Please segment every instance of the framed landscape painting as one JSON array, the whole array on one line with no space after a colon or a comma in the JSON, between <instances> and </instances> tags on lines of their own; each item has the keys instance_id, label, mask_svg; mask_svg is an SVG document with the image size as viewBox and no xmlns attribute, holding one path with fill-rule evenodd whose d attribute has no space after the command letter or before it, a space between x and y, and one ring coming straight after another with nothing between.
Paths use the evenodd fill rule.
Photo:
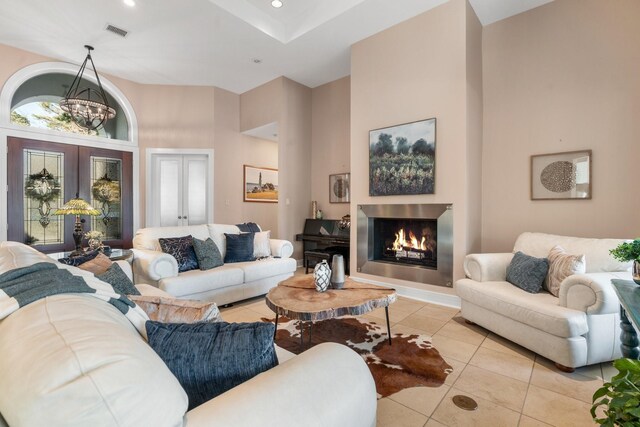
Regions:
<instances>
[{"instance_id":1,"label":"framed landscape painting","mask_svg":"<svg viewBox=\"0 0 640 427\"><path fill-rule=\"evenodd\" d=\"M255 202L278 203L278 170L276 169L244 165L244 202Z\"/></svg>"},{"instance_id":2,"label":"framed landscape painting","mask_svg":"<svg viewBox=\"0 0 640 427\"><path fill-rule=\"evenodd\" d=\"M429 119L370 131L369 140L370 155L369 160L369 196L433 194L435 185L435 154L436 132L436 118Z\"/></svg>"},{"instance_id":3,"label":"framed landscape painting","mask_svg":"<svg viewBox=\"0 0 640 427\"><path fill-rule=\"evenodd\" d=\"M591 150L584 150L531 156L531 200L587 199L591 199L591 185L592 177L591 166L592 154Z\"/></svg>"}]
</instances>

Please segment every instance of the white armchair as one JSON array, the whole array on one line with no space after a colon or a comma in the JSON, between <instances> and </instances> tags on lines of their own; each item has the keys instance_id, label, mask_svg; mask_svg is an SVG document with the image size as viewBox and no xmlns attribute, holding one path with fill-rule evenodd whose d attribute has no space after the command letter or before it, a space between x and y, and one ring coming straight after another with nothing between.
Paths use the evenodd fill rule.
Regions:
<instances>
[{"instance_id":1,"label":"white armchair","mask_svg":"<svg viewBox=\"0 0 640 427\"><path fill-rule=\"evenodd\" d=\"M456 281L455 288L461 300L462 315L466 320L475 323L554 361L559 368L570 371L577 367L611 360L620 357L619 303L611 284L613 278L630 279L630 264L615 261L608 252L623 241L618 239L588 239L536 233L524 233L517 239L513 252L520 251L531 256L546 257L553 246L560 245L571 254L586 254L586 273L569 276L562 282L558 299L545 291L535 294L530 294L506 282L506 270L514 253L470 254L464 260L464 270L467 278Z\"/></svg>"}]
</instances>

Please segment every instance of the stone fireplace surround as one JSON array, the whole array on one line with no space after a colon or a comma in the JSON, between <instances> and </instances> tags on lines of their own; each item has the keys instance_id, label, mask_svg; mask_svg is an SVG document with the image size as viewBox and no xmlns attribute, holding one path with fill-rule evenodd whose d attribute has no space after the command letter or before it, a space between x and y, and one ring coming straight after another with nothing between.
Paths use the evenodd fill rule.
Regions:
<instances>
[{"instance_id":1,"label":"stone fireplace surround","mask_svg":"<svg viewBox=\"0 0 640 427\"><path fill-rule=\"evenodd\" d=\"M362 273L440 286L451 287L453 280L453 206L449 204L377 204L373 205L358 205L357 220L357 271ZM414 219L437 219L437 269L414 265L405 265L394 263L374 260L374 230L373 223L375 218Z\"/></svg>"}]
</instances>

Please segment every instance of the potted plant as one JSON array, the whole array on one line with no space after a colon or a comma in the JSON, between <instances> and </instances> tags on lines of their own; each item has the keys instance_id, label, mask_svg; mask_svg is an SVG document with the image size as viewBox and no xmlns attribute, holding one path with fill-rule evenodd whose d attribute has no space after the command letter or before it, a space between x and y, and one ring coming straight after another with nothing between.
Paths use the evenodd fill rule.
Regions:
<instances>
[{"instance_id":1,"label":"potted plant","mask_svg":"<svg viewBox=\"0 0 640 427\"><path fill-rule=\"evenodd\" d=\"M640 425L640 360L624 359L615 360L613 365L620 372L595 392L593 396L593 405L591 409L591 414L595 422L601 425L609 427L632 427ZM604 407L604 418L598 418L597 410L600 406Z\"/></svg>"},{"instance_id":2,"label":"potted plant","mask_svg":"<svg viewBox=\"0 0 640 427\"><path fill-rule=\"evenodd\" d=\"M610 254L617 260L624 262L633 261L632 277L635 283L640 285L640 237L630 242L624 242L612 250L610 250Z\"/></svg>"}]
</instances>

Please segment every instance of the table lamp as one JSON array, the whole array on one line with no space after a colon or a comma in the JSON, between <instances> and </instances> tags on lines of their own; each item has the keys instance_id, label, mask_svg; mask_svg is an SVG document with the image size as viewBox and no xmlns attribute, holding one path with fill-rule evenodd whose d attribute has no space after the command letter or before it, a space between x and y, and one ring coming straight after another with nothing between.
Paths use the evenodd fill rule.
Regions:
<instances>
[{"instance_id":1,"label":"table lamp","mask_svg":"<svg viewBox=\"0 0 640 427\"><path fill-rule=\"evenodd\" d=\"M87 215L96 216L100 215L100 211L96 209L83 199L78 197L80 196L76 192L76 197L70 200L54 212L55 215L75 215L75 225L73 234L73 238L75 243L75 249L69 256L77 256L83 254L81 244L83 236L83 225L79 215Z\"/></svg>"}]
</instances>

